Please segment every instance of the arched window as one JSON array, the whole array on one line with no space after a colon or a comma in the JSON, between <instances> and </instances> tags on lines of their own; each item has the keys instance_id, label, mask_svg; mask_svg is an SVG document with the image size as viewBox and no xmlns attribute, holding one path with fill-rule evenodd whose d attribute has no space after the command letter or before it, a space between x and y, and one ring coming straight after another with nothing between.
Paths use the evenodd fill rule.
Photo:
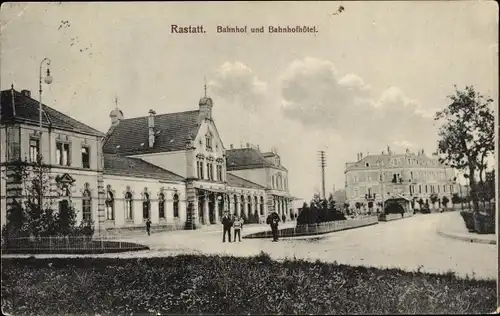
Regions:
<instances>
[{"instance_id":1,"label":"arched window","mask_svg":"<svg viewBox=\"0 0 500 316\"><path fill-rule=\"evenodd\" d=\"M92 205L91 194L90 189L86 188L83 193L82 204L82 210L83 220L92 220ZM88 186L88 185L89 184L85 185Z\"/></svg>"},{"instance_id":2,"label":"arched window","mask_svg":"<svg viewBox=\"0 0 500 316\"><path fill-rule=\"evenodd\" d=\"M233 210L233 214L237 214L237 195L234 195L233 198L234 207Z\"/></svg>"},{"instance_id":3,"label":"arched window","mask_svg":"<svg viewBox=\"0 0 500 316\"><path fill-rule=\"evenodd\" d=\"M163 193L160 193L159 196L158 206L159 210L159 218L165 218L165 197Z\"/></svg>"},{"instance_id":4,"label":"arched window","mask_svg":"<svg viewBox=\"0 0 500 316\"><path fill-rule=\"evenodd\" d=\"M173 199L173 209L174 217L179 217L179 198L178 194L174 194Z\"/></svg>"},{"instance_id":5,"label":"arched window","mask_svg":"<svg viewBox=\"0 0 500 316\"><path fill-rule=\"evenodd\" d=\"M258 211L258 197L256 196L254 196L254 214L257 215Z\"/></svg>"},{"instance_id":6,"label":"arched window","mask_svg":"<svg viewBox=\"0 0 500 316\"><path fill-rule=\"evenodd\" d=\"M106 210L106 219L109 220L114 220L114 197L113 193L109 190L107 192L107 197L105 202Z\"/></svg>"},{"instance_id":7,"label":"arched window","mask_svg":"<svg viewBox=\"0 0 500 316\"><path fill-rule=\"evenodd\" d=\"M244 214L245 197L246 196L241 195L240 198L240 215L243 214Z\"/></svg>"},{"instance_id":8,"label":"arched window","mask_svg":"<svg viewBox=\"0 0 500 316\"><path fill-rule=\"evenodd\" d=\"M126 219L129 220L133 220L133 198L131 192L126 192L125 195L125 209Z\"/></svg>"},{"instance_id":9,"label":"arched window","mask_svg":"<svg viewBox=\"0 0 500 316\"><path fill-rule=\"evenodd\" d=\"M143 219L145 219L149 218L150 210L150 203L149 194L147 193L143 193L144 197L143 198Z\"/></svg>"},{"instance_id":10,"label":"arched window","mask_svg":"<svg viewBox=\"0 0 500 316\"><path fill-rule=\"evenodd\" d=\"M252 211L251 204L251 196L248 196L247 199L247 214L250 215L251 215L251 209Z\"/></svg>"},{"instance_id":11,"label":"arched window","mask_svg":"<svg viewBox=\"0 0 500 316\"><path fill-rule=\"evenodd\" d=\"M260 215L263 216L264 214L264 199L262 196L260 199Z\"/></svg>"}]
</instances>

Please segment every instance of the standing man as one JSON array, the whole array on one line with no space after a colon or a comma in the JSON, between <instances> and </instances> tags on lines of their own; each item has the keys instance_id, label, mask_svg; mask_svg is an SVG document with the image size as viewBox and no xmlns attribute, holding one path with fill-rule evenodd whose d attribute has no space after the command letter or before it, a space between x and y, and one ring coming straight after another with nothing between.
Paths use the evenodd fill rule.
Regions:
<instances>
[{"instance_id":1,"label":"standing man","mask_svg":"<svg viewBox=\"0 0 500 316\"><path fill-rule=\"evenodd\" d=\"M280 220L279 216L274 210L267 218L266 223L270 225L271 227L272 232L273 236L273 242L277 242L278 240L278 227Z\"/></svg>"},{"instance_id":2,"label":"standing man","mask_svg":"<svg viewBox=\"0 0 500 316\"><path fill-rule=\"evenodd\" d=\"M228 236L228 241L231 242L231 232L232 220L228 212L225 212L225 213L222 219L223 231L223 243L225 242L226 232Z\"/></svg>"},{"instance_id":3,"label":"standing man","mask_svg":"<svg viewBox=\"0 0 500 316\"><path fill-rule=\"evenodd\" d=\"M149 237L150 235L151 225L151 221L149 217L146 222L146 230Z\"/></svg>"},{"instance_id":4,"label":"standing man","mask_svg":"<svg viewBox=\"0 0 500 316\"><path fill-rule=\"evenodd\" d=\"M238 234L238 239L240 243L241 241L241 232L243 225L243 221L240 217L236 216L233 224L234 228L234 242L236 242L236 237Z\"/></svg>"}]
</instances>

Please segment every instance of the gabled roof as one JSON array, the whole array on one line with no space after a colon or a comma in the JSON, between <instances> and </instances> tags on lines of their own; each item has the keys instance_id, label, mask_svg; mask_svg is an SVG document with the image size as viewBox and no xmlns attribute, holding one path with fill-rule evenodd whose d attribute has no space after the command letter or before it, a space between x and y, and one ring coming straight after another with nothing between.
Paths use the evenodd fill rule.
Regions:
<instances>
[{"instance_id":1,"label":"gabled roof","mask_svg":"<svg viewBox=\"0 0 500 316\"><path fill-rule=\"evenodd\" d=\"M155 142L153 148L149 148L148 143L149 137L148 120L148 116L126 119L121 120L108 136L104 145L104 153L127 154L137 154L156 153L183 150L188 146L190 141L196 137L200 124L198 123L199 115L199 110L155 115L154 119L155 131Z\"/></svg>"},{"instance_id":2,"label":"gabled roof","mask_svg":"<svg viewBox=\"0 0 500 316\"><path fill-rule=\"evenodd\" d=\"M19 92L14 90L14 94L15 114L12 105L13 99L11 89L2 91L1 90L0 112L0 123L5 124L11 122L39 125L39 101L33 99ZM50 126L54 128L64 130L95 136L103 137L105 134L97 130L66 115L46 105L42 104L42 109L43 113L42 120L42 125L46 127Z\"/></svg>"},{"instance_id":3,"label":"gabled roof","mask_svg":"<svg viewBox=\"0 0 500 316\"><path fill-rule=\"evenodd\" d=\"M184 181L183 177L138 158L125 157L113 154L104 154L104 174L124 176L141 177L174 181Z\"/></svg>"},{"instance_id":4,"label":"gabled roof","mask_svg":"<svg viewBox=\"0 0 500 316\"><path fill-rule=\"evenodd\" d=\"M228 172L227 175L227 181L229 186L234 187L260 189L265 189L265 187L250 181L237 176Z\"/></svg>"},{"instance_id":5,"label":"gabled roof","mask_svg":"<svg viewBox=\"0 0 500 316\"><path fill-rule=\"evenodd\" d=\"M286 169L282 166L276 166L269 162L259 150L252 148L240 148L236 149L226 150L227 171L236 170L248 169L259 168L275 168L286 171Z\"/></svg>"}]
</instances>

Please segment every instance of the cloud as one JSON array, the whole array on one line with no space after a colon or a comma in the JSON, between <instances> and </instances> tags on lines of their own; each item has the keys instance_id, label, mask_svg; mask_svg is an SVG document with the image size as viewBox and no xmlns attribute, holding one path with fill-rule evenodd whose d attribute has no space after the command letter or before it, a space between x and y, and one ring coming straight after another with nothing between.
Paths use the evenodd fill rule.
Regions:
<instances>
[{"instance_id":1,"label":"cloud","mask_svg":"<svg viewBox=\"0 0 500 316\"><path fill-rule=\"evenodd\" d=\"M405 148L410 148L415 146L414 144L406 140L397 140L393 142L394 145L398 147Z\"/></svg>"},{"instance_id":2,"label":"cloud","mask_svg":"<svg viewBox=\"0 0 500 316\"><path fill-rule=\"evenodd\" d=\"M308 57L304 59L292 62L281 77L282 110L285 116L301 123L308 128L323 130L327 133L334 132L343 139L353 143L374 144L378 147L393 143L401 139L405 139L413 143L424 143L428 145L435 137L431 112L427 111L415 100L409 97L399 87L390 87L376 96L369 85L364 82L362 78L355 74L340 75L332 62Z\"/></svg>"},{"instance_id":3,"label":"cloud","mask_svg":"<svg viewBox=\"0 0 500 316\"><path fill-rule=\"evenodd\" d=\"M224 99L231 103L235 103L251 110L255 110L263 103L267 89L267 84L259 79L253 72L251 68L241 62L235 61L237 62L227 62L221 65L216 71L215 78L209 84L210 91L215 95Z\"/></svg>"}]
</instances>

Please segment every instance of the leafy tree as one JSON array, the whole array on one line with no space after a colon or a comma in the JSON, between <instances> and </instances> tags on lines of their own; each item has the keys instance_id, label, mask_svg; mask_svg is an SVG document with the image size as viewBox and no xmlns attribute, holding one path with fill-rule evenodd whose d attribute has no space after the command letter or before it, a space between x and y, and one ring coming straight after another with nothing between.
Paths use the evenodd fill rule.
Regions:
<instances>
[{"instance_id":1,"label":"leafy tree","mask_svg":"<svg viewBox=\"0 0 500 316\"><path fill-rule=\"evenodd\" d=\"M355 206L358 211L361 207L362 206L360 202L356 202L355 205Z\"/></svg>"},{"instance_id":2,"label":"leafy tree","mask_svg":"<svg viewBox=\"0 0 500 316\"><path fill-rule=\"evenodd\" d=\"M493 153L495 141L494 136L494 117L492 107L493 99L485 97L476 91L473 86L468 86L462 91L455 86L455 94L447 96L451 102L444 110L436 113L435 120L437 121L441 120L445 123L440 127L437 153L439 156L439 162L447 164L454 168L464 172L464 177L468 178L471 191L471 195L474 207L474 211L478 212L477 177L479 178L479 182L483 182L483 174L487 166L486 162L489 155Z\"/></svg>"},{"instance_id":3,"label":"leafy tree","mask_svg":"<svg viewBox=\"0 0 500 316\"><path fill-rule=\"evenodd\" d=\"M448 197L447 196L443 196L442 199L442 204L443 204L446 209L447 207L447 205L450 201Z\"/></svg>"},{"instance_id":4,"label":"leafy tree","mask_svg":"<svg viewBox=\"0 0 500 316\"><path fill-rule=\"evenodd\" d=\"M16 194L23 196L23 202L15 201L7 213L7 221L2 230L2 236L6 238L29 237L42 237L63 235L64 236L84 233L88 234L94 230L92 221L85 221L81 223L81 229L76 229L76 213L72 206L66 201L61 201L59 205L59 212L54 211L55 201L55 197L50 194L50 180L51 182L50 169L44 164L39 156L36 163L19 162L14 165L14 180L21 184L21 188Z\"/></svg>"},{"instance_id":5,"label":"leafy tree","mask_svg":"<svg viewBox=\"0 0 500 316\"><path fill-rule=\"evenodd\" d=\"M424 205L424 200L421 198L417 201L420 207L420 209L422 209Z\"/></svg>"},{"instance_id":6,"label":"leafy tree","mask_svg":"<svg viewBox=\"0 0 500 316\"><path fill-rule=\"evenodd\" d=\"M457 194L459 193L453 193L451 200L451 201L453 205L456 204L461 203L463 199Z\"/></svg>"},{"instance_id":7,"label":"leafy tree","mask_svg":"<svg viewBox=\"0 0 500 316\"><path fill-rule=\"evenodd\" d=\"M436 193L432 193L434 194L431 194L430 199L434 209L435 205L435 204L439 199L438 195Z\"/></svg>"}]
</instances>

